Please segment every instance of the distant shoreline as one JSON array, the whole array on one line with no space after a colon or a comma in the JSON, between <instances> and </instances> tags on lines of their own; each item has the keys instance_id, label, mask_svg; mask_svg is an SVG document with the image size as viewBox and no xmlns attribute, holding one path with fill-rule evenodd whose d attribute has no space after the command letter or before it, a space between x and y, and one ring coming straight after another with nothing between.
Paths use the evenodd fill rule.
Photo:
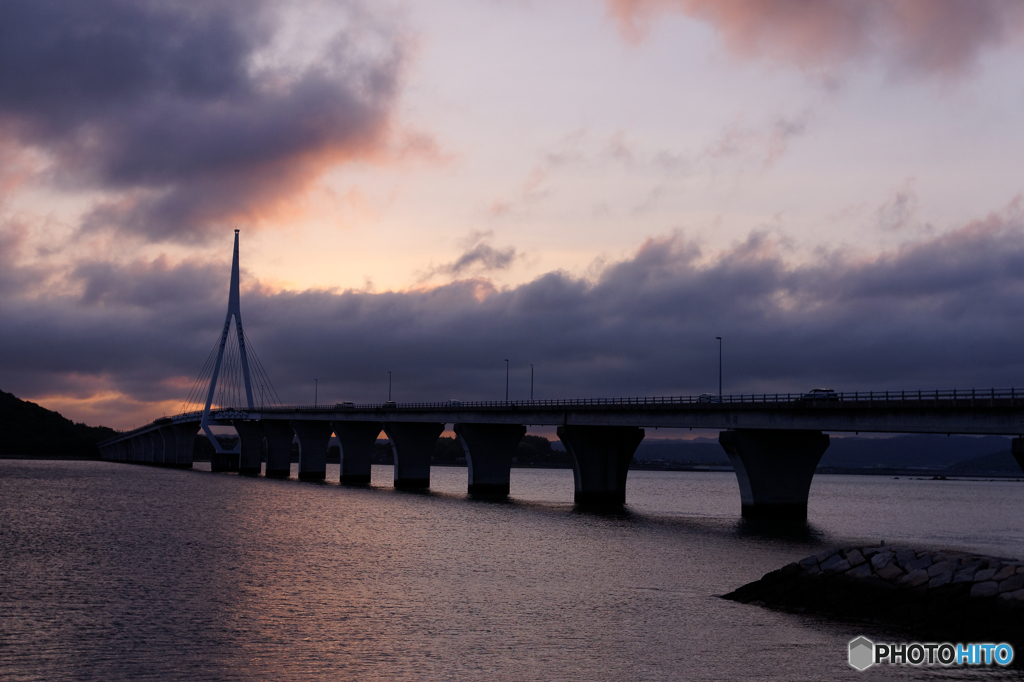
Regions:
<instances>
[{"instance_id":1,"label":"distant shoreline","mask_svg":"<svg viewBox=\"0 0 1024 682\"><path fill-rule=\"evenodd\" d=\"M99 456L54 455L11 454L7 453L0 453L0 460L29 460L52 461L102 461Z\"/></svg>"}]
</instances>

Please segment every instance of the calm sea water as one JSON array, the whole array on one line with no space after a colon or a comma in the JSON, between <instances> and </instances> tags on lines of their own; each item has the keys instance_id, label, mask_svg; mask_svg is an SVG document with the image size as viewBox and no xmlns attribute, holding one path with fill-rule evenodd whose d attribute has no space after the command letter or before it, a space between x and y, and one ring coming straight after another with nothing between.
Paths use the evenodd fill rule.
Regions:
<instances>
[{"instance_id":1,"label":"calm sea water","mask_svg":"<svg viewBox=\"0 0 1024 682\"><path fill-rule=\"evenodd\" d=\"M372 488L364 489L95 462L40 462L0 460L0 680L772 680L978 678L1016 677L1020 671L887 668L858 673L846 664L847 642L860 634L897 642L912 635L728 602L716 597L791 561L833 546L882 540L1019 557L1024 551L1024 483L899 480L878 477L818 476L812 486L808 525L753 524L739 520L739 490L732 473L630 472L625 512L601 515L573 508L570 471L513 470L510 502L483 502L465 497L466 469L433 468L431 493L395 492L389 467L374 467Z\"/></svg>"}]
</instances>

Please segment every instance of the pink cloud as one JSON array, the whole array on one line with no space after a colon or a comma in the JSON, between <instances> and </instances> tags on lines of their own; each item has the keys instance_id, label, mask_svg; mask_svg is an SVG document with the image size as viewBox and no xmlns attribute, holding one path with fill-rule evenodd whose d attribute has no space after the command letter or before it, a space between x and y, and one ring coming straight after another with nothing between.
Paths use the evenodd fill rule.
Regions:
<instances>
[{"instance_id":1,"label":"pink cloud","mask_svg":"<svg viewBox=\"0 0 1024 682\"><path fill-rule=\"evenodd\" d=\"M774 0L607 0L609 10L628 39L640 40L650 22L664 13L680 13L713 26L731 52L743 58L764 58L816 70L867 57L880 57L893 72L949 76L969 70L985 50L996 48L1024 34L1024 5L1014 0Z\"/></svg>"}]
</instances>

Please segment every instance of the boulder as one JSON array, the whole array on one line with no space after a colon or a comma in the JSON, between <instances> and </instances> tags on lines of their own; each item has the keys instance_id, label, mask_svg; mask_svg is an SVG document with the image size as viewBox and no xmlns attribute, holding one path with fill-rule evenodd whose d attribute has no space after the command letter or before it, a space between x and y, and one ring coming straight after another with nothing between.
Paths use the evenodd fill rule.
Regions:
<instances>
[{"instance_id":1,"label":"boulder","mask_svg":"<svg viewBox=\"0 0 1024 682\"><path fill-rule=\"evenodd\" d=\"M927 583L929 579L927 571L921 567L915 570L911 570L908 574L898 581L897 585L914 588Z\"/></svg>"},{"instance_id":2,"label":"boulder","mask_svg":"<svg viewBox=\"0 0 1024 682\"><path fill-rule=\"evenodd\" d=\"M911 628L918 637L931 636L933 641L1006 641L1019 647L1024 646L1024 564L1019 561L973 555L952 551L918 551L904 547L854 547L829 551L792 563L730 593L725 598L785 610L820 613L838 618Z\"/></svg>"},{"instance_id":3,"label":"boulder","mask_svg":"<svg viewBox=\"0 0 1024 682\"><path fill-rule=\"evenodd\" d=\"M979 598L992 597L998 595L998 583L994 581L976 582L971 589L970 596L974 598Z\"/></svg>"},{"instance_id":4,"label":"boulder","mask_svg":"<svg viewBox=\"0 0 1024 682\"><path fill-rule=\"evenodd\" d=\"M898 567L894 562L877 571L878 576L886 580L897 580L905 575L904 571Z\"/></svg>"}]
</instances>

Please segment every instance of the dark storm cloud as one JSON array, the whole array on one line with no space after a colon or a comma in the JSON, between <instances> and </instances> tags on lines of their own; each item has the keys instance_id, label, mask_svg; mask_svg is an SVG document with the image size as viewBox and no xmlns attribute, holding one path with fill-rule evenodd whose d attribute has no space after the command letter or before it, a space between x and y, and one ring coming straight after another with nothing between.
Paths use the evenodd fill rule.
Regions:
<instances>
[{"instance_id":1,"label":"dark storm cloud","mask_svg":"<svg viewBox=\"0 0 1024 682\"><path fill-rule=\"evenodd\" d=\"M536 364L537 397L693 394L717 389L717 336L724 336L726 392L798 391L823 385L845 390L1024 385L1024 368L1019 339L1024 337L1024 230L1018 213L1012 209L946 235L914 243L870 260L840 253L823 254L818 262L789 266L779 245L760 233L712 258L681 236L649 240L633 257L607 267L594 283L555 271L523 285L500 290L481 280L463 280L432 289L406 292L313 291L269 293L258 288L243 292L242 308L248 334L285 402L309 403L316 378L321 400L380 401L387 395L387 372L392 370L397 401L502 398L504 391L504 357L511 360L513 398L524 398L529 392L529 363ZM82 264L75 273L82 293L76 297L7 299L0 311L0 371L5 389L26 396L87 391L101 383L142 400L182 399L218 336L226 305L227 263L174 265L159 260L126 265Z\"/></svg>"},{"instance_id":2,"label":"dark storm cloud","mask_svg":"<svg viewBox=\"0 0 1024 682\"><path fill-rule=\"evenodd\" d=\"M152 240L201 240L211 226L229 220L258 221L333 164L350 157L369 154L382 147L402 59L402 46L396 35L380 34L374 51L361 50L357 45L369 28L352 25L340 30L318 60L302 68L261 65L259 58L275 36L273 8L268 2L133 2L106 0L67 3L54 0L8 0L0 4L0 125L18 144L39 148L53 156L52 180L60 185L105 190L115 196L98 206L86 220L86 227L132 230Z\"/></svg>"},{"instance_id":3,"label":"dark storm cloud","mask_svg":"<svg viewBox=\"0 0 1024 682\"><path fill-rule=\"evenodd\" d=\"M143 261L120 265L104 262L85 262L76 267L67 279L82 293L5 297L0 314L4 321L0 346L11 355L4 360L0 375L26 395L55 392L82 398L110 387L144 400L172 399L177 389L172 382L197 354L204 359L216 340L204 331L217 327L216 316L222 321L226 305L224 275L228 265L188 262L171 268L162 258L148 263Z\"/></svg>"}]
</instances>

